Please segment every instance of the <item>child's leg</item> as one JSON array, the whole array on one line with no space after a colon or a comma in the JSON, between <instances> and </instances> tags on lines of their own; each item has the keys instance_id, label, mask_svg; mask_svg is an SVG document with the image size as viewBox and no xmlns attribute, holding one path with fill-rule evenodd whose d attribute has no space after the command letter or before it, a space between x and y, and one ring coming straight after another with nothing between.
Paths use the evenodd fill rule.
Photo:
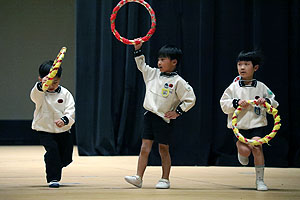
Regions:
<instances>
[{"instance_id":1,"label":"child's leg","mask_svg":"<svg viewBox=\"0 0 300 200\"><path fill-rule=\"evenodd\" d=\"M168 189L170 188L170 184L169 177L171 166L171 160L169 152L169 145L159 143L159 149L162 165L162 178L160 179L156 185L156 188L159 189Z\"/></svg>"},{"instance_id":2,"label":"child's leg","mask_svg":"<svg viewBox=\"0 0 300 200\"><path fill-rule=\"evenodd\" d=\"M238 156L239 162L243 165L247 165L249 161L248 157L250 156L251 152L251 147L248 147L250 146L239 141L237 141L236 144L238 151Z\"/></svg>"},{"instance_id":3,"label":"child's leg","mask_svg":"<svg viewBox=\"0 0 300 200\"><path fill-rule=\"evenodd\" d=\"M264 165L264 157L262 147L262 145L258 145L260 146L254 146L252 150L252 153L254 157L254 164L255 166L260 165ZM260 137L253 137L252 139L256 140L260 139Z\"/></svg>"},{"instance_id":4,"label":"child's leg","mask_svg":"<svg viewBox=\"0 0 300 200\"><path fill-rule=\"evenodd\" d=\"M127 182L139 188L143 187L142 186L142 180L146 167L147 167L149 154L151 151L153 140L146 139L142 139L142 144L139 156L137 170L137 174L133 176L126 176L124 177Z\"/></svg>"},{"instance_id":5,"label":"child's leg","mask_svg":"<svg viewBox=\"0 0 300 200\"><path fill-rule=\"evenodd\" d=\"M159 144L159 151L161 159L162 165L162 178L164 179L168 179L169 181L169 177L171 166L171 159L169 151L169 145L161 144Z\"/></svg>"},{"instance_id":6,"label":"child's leg","mask_svg":"<svg viewBox=\"0 0 300 200\"><path fill-rule=\"evenodd\" d=\"M261 146L257 146L253 147L252 152L252 153L254 157L254 162L256 174L256 184L257 190L259 190L263 191L268 190L268 189L264 182L264 158L262 146L260 145ZM260 139L260 137L255 137L251 139Z\"/></svg>"},{"instance_id":7,"label":"child's leg","mask_svg":"<svg viewBox=\"0 0 300 200\"><path fill-rule=\"evenodd\" d=\"M58 145L54 138L55 135L53 134L41 132L38 132L38 133L40 140L41 145L43 145L46 151L45 156L44 154L44 159L46 166L46 175L47 183L49 183L54 180L59 181L61 180L61 169L62 171L61 164L60 154L59 152Z\"/></svg>"},{"instance_id":8,"label":"child's leg","mask_svg":"<svg viewBox=\"0 0 300 200\"><path fill-rule=\"evenodd\" d=\"M67 132L66 132L55 135L58 137L57 142L58 140L60 154L61 160L61 167L65 167L69 165L72 161L73 153L73 139L71 133Z\"/></svg>"},{"instance_id":9,"label":"child's leg","mask_svg":"<svg viewBox=\"0 0 300 200\"><path fill-rule=\"evenodd\" d=\"M142 139L142 144L139 156L137 170L137 175L141 177L141 179L142 179L146 168L148 163L148 158L151 151L152 146L153 142L153 140L146 139Z\"/></svg>"}]
</instances>

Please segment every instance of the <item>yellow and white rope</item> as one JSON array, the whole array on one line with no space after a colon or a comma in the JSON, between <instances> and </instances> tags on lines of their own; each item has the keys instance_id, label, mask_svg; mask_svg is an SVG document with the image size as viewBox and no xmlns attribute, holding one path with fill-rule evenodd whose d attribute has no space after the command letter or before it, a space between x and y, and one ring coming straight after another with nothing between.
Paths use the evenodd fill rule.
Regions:
<instances>
[{"instance_id":1,"label":"yellow and white rope","mask_svg":"<svg viewBox=\"0 0 300 200\"><path fill-rule=\"evenodd\" d=\"M67 49L66 47L62 47L62 48L56 58L53 63L53 65L49 72L50 73L46 76L48 76L48 80L42 85L42 90L45 91L47 90L52 83L53 82L53 78L55 77L60 66L64 57L64 55Z\"/></svg>"},{"instance_id":2,"label":"yellow and white rope","mask_svg":"<svg viewBox=\"0 0 300 200\"><path fill-rule=\"evenodd\" d=\"M278 110L266 102L263 104L262 105L267 109L267 113L272 114L274 119L274 124L273 129L270 134L269 134L262 138L258 140L248 139L244 137L243 136L243 135L239 133L239 129L237 127L237 120L238 114L242 111L242 107L240 106L238 106L238 107L233 114L232 119L232 128L235 135L238 139L240 141L246 144L249 144L254 146L259 145L263 145L261 144L267 143L272 139L273 139L280 128L281 124L280 122L281 120L279 115L278 114ZM257 101L255 100L248 100L247 102L253 105L257 105Z\"/></svg>"}]
</instances>

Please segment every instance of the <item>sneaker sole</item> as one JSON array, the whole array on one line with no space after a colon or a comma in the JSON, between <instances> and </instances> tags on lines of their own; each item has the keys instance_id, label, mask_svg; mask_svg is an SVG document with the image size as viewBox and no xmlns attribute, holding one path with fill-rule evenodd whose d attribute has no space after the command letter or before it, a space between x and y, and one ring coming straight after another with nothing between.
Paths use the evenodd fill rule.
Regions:
<instances>
[{"instance_id":1,"label":"sneaker sole","mask_svg":"<svg viewBox=\"0 0 300 200\"><path fill-rule=\"evenodd\" d=\"M125 178L124 178L126 182L137 187L137 188L141 188L142 186L142 184L135 184L131 182Z\"/></svg>"}]
</instances>

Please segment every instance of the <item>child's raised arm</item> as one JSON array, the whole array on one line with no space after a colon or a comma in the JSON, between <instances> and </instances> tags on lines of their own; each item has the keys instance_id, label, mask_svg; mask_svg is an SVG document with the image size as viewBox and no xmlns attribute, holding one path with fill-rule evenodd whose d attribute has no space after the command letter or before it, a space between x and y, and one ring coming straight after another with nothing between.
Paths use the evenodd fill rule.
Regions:
<instances>
[{"instance_id":1,"label":"child's raised arm","mask_svg":"<svg viewBox=\"0 0 300 200\"><path fill-rule=\"evenodd\" d=\"M135 51L136 50L138 50L142 47L143 41L139 38L134 40L136 44L134 44Z\"/></svg>"}]
</instances>

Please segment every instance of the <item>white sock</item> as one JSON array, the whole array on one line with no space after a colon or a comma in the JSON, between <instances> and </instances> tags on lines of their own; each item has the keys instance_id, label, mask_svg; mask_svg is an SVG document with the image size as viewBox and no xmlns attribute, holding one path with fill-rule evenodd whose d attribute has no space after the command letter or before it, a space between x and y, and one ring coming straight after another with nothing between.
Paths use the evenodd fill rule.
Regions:
<instances>
[{"instance_id":1,"label":"white sock","mask_svg":"<svg viewBox=\"0 0 300 200\"><path fill-rule=\"evenodd\" d=\"M264 165L257 165L255 166L256 176L256 181L264 181Z\"/></svg>"}]
</instances>

